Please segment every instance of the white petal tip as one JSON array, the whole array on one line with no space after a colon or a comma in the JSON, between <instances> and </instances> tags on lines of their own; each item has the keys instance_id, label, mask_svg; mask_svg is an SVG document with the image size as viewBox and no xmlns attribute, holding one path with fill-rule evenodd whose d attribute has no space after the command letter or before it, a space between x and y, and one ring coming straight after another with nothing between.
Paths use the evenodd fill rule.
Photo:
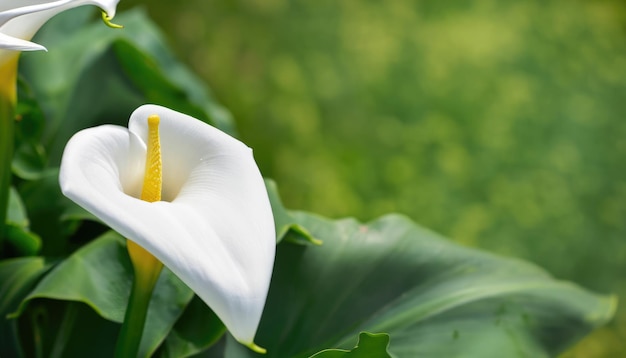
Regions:
<instances>
[{"instance_id":1,"label":"white petal tip","mask_svg":"<svg viewBox=\"0 0 626 358\"><path fill-rule=\"evenodd\" d=\"M11 50L13 50L25 52L29 52L40 51L48 52L47 48L43 46L28 46L30 47L16 48Z\"/></svg>"},{"instance_id":2,"label":"white petal tip","mask_svg":"<svg viewBox=\"0 0 626 358\"><path fill-rule=\"evenodd\" d=\"M28 41L13 37L0 33L0 49L12 50L13 51L48 51L44 46Z\"/></svg>"}]
</instances>

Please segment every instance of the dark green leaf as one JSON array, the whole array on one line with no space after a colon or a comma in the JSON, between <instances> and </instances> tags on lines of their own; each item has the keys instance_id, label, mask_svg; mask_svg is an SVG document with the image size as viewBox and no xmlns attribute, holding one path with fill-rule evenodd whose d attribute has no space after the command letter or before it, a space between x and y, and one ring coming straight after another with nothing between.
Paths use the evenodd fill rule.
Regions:
<instances>
[{"instance_id":1,"label":"dark green leaf","mask_svg":"<svg viewBox=\"0 0 626 358\"><path fill-rule=\"evenodd\" d=\"M45 330L45 332L55 334L55 345L52 347L50 357L87 357L94 358L99 357L104 358L113 357L114 343L117 338L119 329L119 324L104 320L85 304L69 301L54 301L54 303L61 304L65 308L62 310L56 310L49 300L40 300L39 303L46 308L53 308L48 310L53 312L58 311L63 312L63 316L57 319L58 329L51 329Z\"/></svg>"},{"instance_id":2,"label":"dark green leaf","mask_svg":"<svg viewBox=\"0 0 626 358\"><path fill-rule=\"evenodd\" d=\"M119 324L104 320L86 305L78 302L40 299L30 303L28 309L19 317L18 324L22 333L20 337L25 357L71 358L75 357L108 358L113 356L114 345L119 329Z\"/></svg>"},{"instance_id":3,"label":"dark green leaf","mask_svg":"<svg viewBox=\"0 0 626 358\"><path fill-rule=\"evenodd\" d=\"M194 296L194 298L187 307L185 311L172 330L165 341L161 352L163 357L181 358L190 356L201 352L215 344L220 337L225 333L226 329L220 320L213 312L198 296Z\"/></svg>"},{"instance_id":4,"label":"dark green leaf","mask_svg":"<svg viewBox=\"0 0 626 358\"><path fill-rule=\"evenodd\" d=\"M78 227L78 221L70 220L65 215L70 212L78 211L77 205L65 197L61 192L58 182L58 170L50 170L43 173L39 179L30 181L23 184L19 189L22 198L28 214L32 232L41 233L43 240L42 254L47 255L64 255L68 250L68 237L75 232Z\"/></svg>"},{"instance_id":5,"label":"dark green leaf","mask_svg":"<svg viewBox=\"0 0 626 358\"><path fill-rule=\"evenodd\" d=\"M125 309L129 294L132 271L122 238L117 234L110 232L82 248L56 266L37 286L29 295L17 313L19 314L29 301L35 298L46 298L84 302L89 305L103 317L112 321L119 322L123 320Z\"/></svg>"},{"instance_id":6,"label":"dark green leaf","mask_svg":"<svg viewBox=\"0 0 626 358\"><path fill-rule=\"evenodd\" d=\"M306 246L281 243L278 247L276 263L267 303L256 339L257 343L268 350L266 357L305 357L327 348L349 349L355 345L354 337L360 331L387 332L391 338L390 354L400 357L536 357L555 356L593 329L607 322L615 311L615 298L594 295L572 284L556 280L536 266L517 260L504 258L456 245L400 216L386 216L366 225L350 219L333 221L308 214L301 213L293 216L314 235L324 241L323 246ZM230 339L227 345L227 357L254 357L254 353Z\"/></svg>"},{"instance_id":7,"label":"dark green leaf","mask_svg":"<svg viewBox=\"0 0 626 358\"><path fill-rule=\"evenodd\" d=\"M89 231L87 237L80 236L73 241L69 240L77 235L77 230L95 222L100 222L97 218L64 196L61 191L58 181L58 169L45 170L38 179L25 182L20 186L19 190L24 202L25 207L30 219L32 232L41 233L43 240L42 254L48 256L58 256L65 255L76 247L102 233L106 228L100 225L97 230ZM89 220L90 224L86 222L81 223L80 220Z\"/></svg>"},{"instance_id":8,"label":"dark green leaf","mask_svg":"<svg viewBox=\"0 0 626 358\"><path fill-rule=\"evenodd\" d=\"M102 317L113 322L121 323L123 321L133 275L124 240L117 233L109 232L79 250L62 262L43 279L24 301L15 315L20 315L32 300L48 299L82 302L89 306ZM143 357L151 355L163 341L193 296L193 292L165 267L155 288L149 308L148 315L139 354ZM108 342L110 346L116 342Z\"/></svg>"},{"instance_id":9,"label":"dark green leaf","mask_svg":"<svg viewBox=\"0 0 626 358\"><path fill-rule=\"evenodd\" d=\"M43 113L35 98L31 88L30 89L24 81L18 81L18 95L19 101L16 110L17 119L15 129L15 151L12 163L12 170L15 175L22 179L31 180L39 178L43 173L47 160L47 156L44 148L41 142L45 125L45 118Z\"/></svg>"},{"instance_id":10,"label":"dark green leaf","mask_svg":"<svg viewBox=\"0 0 626 358\"><path fill-rule=\"evenodd\" d=\"M29 221L26 214L24 205L17 191L12 187L10 191L9 201L5 232L6 242L8 245L6 248L10 255L21 256L31 256L36 254L41 248L41 238L37 235L29 230Z\"/></svg>"},{"instance_id":11,"label":"dark green leaf","mask_svg":"<svg viewBox=\"0 0 626 358\"><path fill-rule=\"evenodd\" d=\"M389 345L389 335L383 333L373 334L365 332L361 332L359 335L359 339L357 345L351 351L335 349L330 349L322 351L310 357L312 358L391 358L390 354L386 351Z\"/></svg>"},{"instance_id":12,"label":"dark green leaf","mask_svg":"<svg viewBox=\"0 0 626 358\"><path fill-rule=\"evenodd\" d=\"M7 223L5 229L5 235L7 247L7 256L32 256L37 254L40 250L42 245L41 238L37 235L20 226L15 225L11 223Z\"/></svg>"}]
</instances>

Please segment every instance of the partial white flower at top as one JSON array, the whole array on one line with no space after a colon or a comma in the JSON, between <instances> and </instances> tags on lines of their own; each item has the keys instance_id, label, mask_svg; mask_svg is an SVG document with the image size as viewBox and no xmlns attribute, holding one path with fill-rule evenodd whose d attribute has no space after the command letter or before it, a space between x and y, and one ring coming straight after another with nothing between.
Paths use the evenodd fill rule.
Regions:
<instances>
[{"instance_id":1,"label":"partial white flower at top","mask_svg":"<svg viewBox=\"0 0 626 358\"><path fill-rule=\"evenodd\" d=\"M65 149L61 162L60 182L63 193L118 232L141 246L161 261L205 301L220 318L234 337L243 344L255 347L253 342L267 296L275 255L275 228L270 204L264 182L255 162L250 148L241 142L211 126L191 117L160 106L146 105L137 109L131 116L128 129L119 126L105 125L83 130L72 137ZM148 135L147 119L152 115L160 116L160 144L162 156L162 201L150 202L140 200L144 176Z\"/></svg>"},{"instance_id":2,"label":"partial white flower at top","mask_svg":"<svg viewBox=\"0 0 626 358\"><path fill-rule=\"evenodd\" d=\"M0 0L0 67L21 51L45 50L45 47L31 42L30 41L35 34L44 23L55 15L66 10L83 5L94 5L100 7L106 14L106 19L109 20L114 17L118 0L59 0L55 1L45 0Z\"/></svg>"}]
</instances>

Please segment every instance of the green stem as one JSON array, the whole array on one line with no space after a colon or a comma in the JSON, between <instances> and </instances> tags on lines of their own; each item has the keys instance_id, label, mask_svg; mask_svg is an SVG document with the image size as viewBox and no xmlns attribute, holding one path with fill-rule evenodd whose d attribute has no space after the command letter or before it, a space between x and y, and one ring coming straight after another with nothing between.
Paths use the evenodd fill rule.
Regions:
<instances>
[{"instance_id":1,"label":"green stem","mask_svg":"<svg viewBox=\"0 0 626 358\"><path fill-rule=\"evenodd\" d=\"M17 68L19 56L19 51L14 56L0 63L0 251L2 251L2 244L6 234L6 222L10 187L11 183L11 165L13 157L15 122L15 114L17 86Z\"/></svg>"},{"instance_id":2,"label":"green stem","mask_svg":"<svg viewBox=\"0 0 626 358\"><path fill-rule=\"evenodd\" d=\"M59 358L63 357L63 353L69 341L78 313L78 305L82 303L70 302L66 306L64 315L63 320L59 328L54 341L51 352L49 358Z\"/></svg>"},{"instance_id":3,"label":"green stem","mask_svg":"<svg viewBox=\"0 0 626 358\"><path fill-rule=\"evenodd\" d=\"M134 266L135 272L129 300L124 320L120 334L118 338L115 354L115 358L136 358L138 354L150 300L161 270L161 266L156 270L149 270L142 266L135 264Z\"/></svg>"},{"instance_id":4,"label":"green stem","mask_svg":"<svg viewBox=\"0 0 626 358\"><path fill-rule=\"evenodd\" d=\"M15 122L14 115L14 104L11 99L0 94L0 248L6 233L6 221L10 187L11 183L11 166L13 154Z\"/></svg>"}]
</instances>

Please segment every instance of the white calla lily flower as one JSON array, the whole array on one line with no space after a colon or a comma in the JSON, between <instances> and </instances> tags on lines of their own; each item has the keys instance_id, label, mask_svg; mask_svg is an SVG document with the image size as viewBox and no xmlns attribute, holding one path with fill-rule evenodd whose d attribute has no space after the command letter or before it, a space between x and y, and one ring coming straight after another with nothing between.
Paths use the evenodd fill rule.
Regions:
<instances>
[{"instance_id":1,"label":"white calla lily flower","mask_svg":"<svg viewBox=\"0 0 626 358\"><path fill-rule=\"evenodd\" d=\"M64 194L130 240L141 246L157 258L191 288L217 314L234 337L243 344L254 347L253 341L261 316L269 287L275 254L275 231L272 211L263 179L253 158L251 149L241 142L213 127L191 117L160 106L146 105L137 109L131 116L128 129L119 126L105 125L84 130L73 136L66 146L61 163L60 184ZM147 118L152 115L160 116L160 144L162 156L162 201L148 202L139 199L143 184L148 136Z\"/></svg>"},{"instance_id":2,"label":"white calla lily flower","mask_svg":"<svg viewBox=\"0 0 626 358\"><path fill-rule=\"evenodd\" d=\"M17 56L16 51L26 51L45 50L44 46L30 42L30 40L44 23L55 15L68 9L84 5L94 5L100 7L106 14L106 19L112 19L115 14L117 4L120 0L59 0L53 1L47 0L3 0L0 4L0 66L11 59L12 57Z\"/></svg>"}]
</instances>

